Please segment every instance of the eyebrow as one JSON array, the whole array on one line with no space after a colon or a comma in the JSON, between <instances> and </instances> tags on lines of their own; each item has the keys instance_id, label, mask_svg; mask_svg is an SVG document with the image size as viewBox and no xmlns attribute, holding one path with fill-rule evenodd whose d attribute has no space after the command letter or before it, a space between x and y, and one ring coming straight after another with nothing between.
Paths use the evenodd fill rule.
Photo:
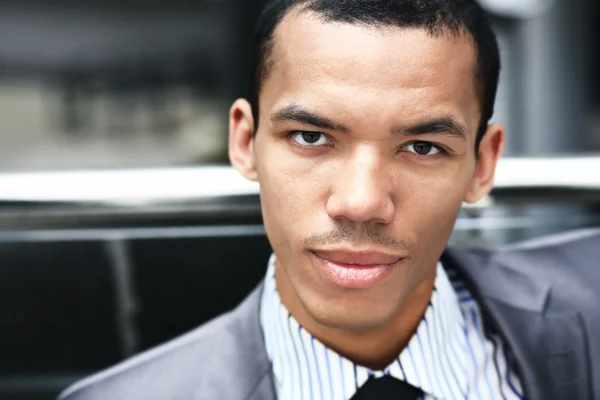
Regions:
<instances>
[{"instance_id":1,"label":"eyebrow","mask_svg":"<svg viewBox=\"0 0 600 400\"><path fill-rule=\"evenodd\" d=\"M394 134L416 135L435 134L439 134L453 136L465 140L468 138L467 129L464 125L458 122L450 116L440 117L429 121L423 122L416 125L405 128L397 129L392 130Z\"/></svg>"},{"instance_id":2,"label":"eyebrow","mask_svg":"<svg viewBox=\"0 0 600 400\"><path fill-rule=\"evenodd\" d=\"M282 108L271 115L271 119L273 122L292 121L307 125L313 126L322 129L334 131L346 132L349 130L344 126L334 122L326 117L320 116L298 104L291 104Z\"/></svg>"},{"instance_id":3,"label":"eyebrow","mask_svg":"<svg viewBox=\"0 0 600 400\"><path fill-rule=\"evenodd\" d=\"M292 121L326 130L348 132L348 128L325 117L321 116L298 104L290 104L283 107L271 115L272 122L279 122ZM466 127L450 116L445 116L420 123L409 127L392 129L393 134L415 135L436 134L447 135L467 140L468 136Z\"/></svg>"}]
</instances>

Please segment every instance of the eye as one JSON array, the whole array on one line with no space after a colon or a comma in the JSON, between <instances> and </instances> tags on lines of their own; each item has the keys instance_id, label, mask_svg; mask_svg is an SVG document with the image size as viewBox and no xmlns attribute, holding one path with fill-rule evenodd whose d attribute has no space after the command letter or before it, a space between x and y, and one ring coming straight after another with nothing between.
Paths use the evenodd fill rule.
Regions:
<instances>
[{"instance_id":1,"label":"eye","mask_svg":"<svg viewBox=\"0 0 600 400\"><path fill-rule=\"evenodd\" d=\"M298 131L294 131L288 135L293 141L299 145L307 147L316 147L331 144L331 139L326 134L318 132Z\"/></svg>"},{"instance_id":2,"label":"eye","mask_svg":"<svg viewBox=\"0 0 600 400\"><path fill-rule=\"evenodd\" d=\"M413 142L408 144L403 147L406 151L422 156L430 156L439 154L445 152L441 148L430 142L416 141L418 142Z\"/></svg>"}]
</instances>

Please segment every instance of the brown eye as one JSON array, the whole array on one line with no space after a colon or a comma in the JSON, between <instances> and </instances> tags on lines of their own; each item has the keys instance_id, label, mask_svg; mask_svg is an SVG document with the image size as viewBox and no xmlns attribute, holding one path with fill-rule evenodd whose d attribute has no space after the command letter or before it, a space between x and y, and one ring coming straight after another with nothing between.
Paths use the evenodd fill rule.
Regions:
<instances>
[{"instance_id":1,"label":"brown eye","mask_svg":"<svg viewBox=\"0 0 600 400\"><path fill-rule=\"evenodd\" d=\"M414 146L415 152L421 155L426 155L431 151L433 147L431 143L423 142L417 142L412 146Z\"/></svg>"},{"instance_id":2,"label":"brown eye","mask_svg":"<svg viewBox=\"0 0 600 400\"><path fill-rule=\"evenodd\" d=\"M288 136L295 142L300 145L310 147L316 147L330 144L331 142L330 138L326 134L318 132L298 131L292 133Z\"/></svg>"},{"instance_id":3,"label":"brown eye","mask_svg":"<svg viewBox=\"0 0 600 400\"><path fill-rule=\"evenodd\" d=\"M405 150L422 156L430 156L438 154L441 152L439 148L432 143L428 142L417 141L419 142L413 142L409 144L404 147Z\"/></svg>"},{"instance_id":4,"label":"brown eye","mask_svg":"<svg viewBox=\"0 0 600 400\"><path fill-rule=\"evenodd\" d=\"M323 135L318 133L312 132L303 132L301 135L303 140L307 143L312 144L317 143L321 137Z\"/></svg>"}]
</instances>

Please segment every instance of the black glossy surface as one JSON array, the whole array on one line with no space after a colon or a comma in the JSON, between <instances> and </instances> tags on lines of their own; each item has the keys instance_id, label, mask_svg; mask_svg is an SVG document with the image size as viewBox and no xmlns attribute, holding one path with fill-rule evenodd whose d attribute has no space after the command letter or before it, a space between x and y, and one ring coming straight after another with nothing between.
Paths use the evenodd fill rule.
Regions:
<instances>
[{"instance_id":1,"label":"black glossy surface","mask_svg":"<svg viewBox=\"0 0 600 400\"><path fill-rule=\"evenodd\" d=\"M0 243L0 365L0 374L37 374L47 372L67 372L81 370L95 370L119 360L118 340L115 324L114 282L102 242L27 242L23 243Z\"/></svg>"},{"instance_id":2,"label":"black glossy surface","mask_svg":"<svg viewBox=\"0 0 600 400\"><path fill-rule=\"evenodd\" d=\"M271 251L265 236L227 237L137 240L130 242L130 253L133 259L135 288L138 297L139 311L138 318L141 348L147 348L194 328L206 321L235 307L258 283L264 276Z\"/></svg>"}]
</instances>

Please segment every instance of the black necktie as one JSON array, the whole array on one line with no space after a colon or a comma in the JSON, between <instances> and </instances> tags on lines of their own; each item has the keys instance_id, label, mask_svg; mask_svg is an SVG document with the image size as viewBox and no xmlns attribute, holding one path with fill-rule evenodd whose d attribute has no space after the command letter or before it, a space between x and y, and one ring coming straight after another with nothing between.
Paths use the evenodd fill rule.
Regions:
<instances>
[{"instance_id":1,"label":"black necktie","mask_svg":"<svg viewBox=\"0 0 600 400\"><path fill-rule=\"evenodd\" d=\"M362 387L361 386L351 400L415 400L420 398L424 394L421 390L403 381L397 379L387 375L380 378L371 377Z\"/></svg>"}]
</instances>

